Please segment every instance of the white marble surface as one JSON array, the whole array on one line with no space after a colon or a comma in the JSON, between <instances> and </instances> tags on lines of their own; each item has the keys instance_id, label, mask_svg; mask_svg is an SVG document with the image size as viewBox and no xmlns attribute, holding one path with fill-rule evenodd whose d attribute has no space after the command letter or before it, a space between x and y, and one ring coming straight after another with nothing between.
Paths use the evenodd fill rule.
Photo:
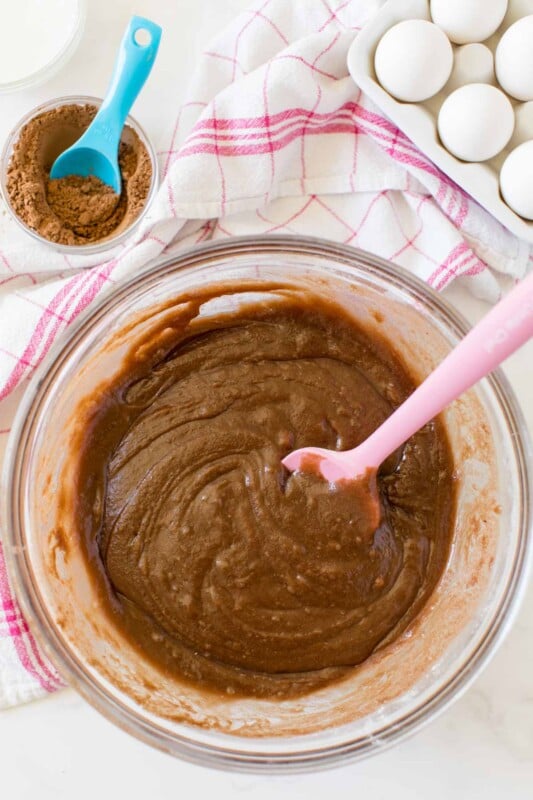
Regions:
<instances>
[{"instance_id":1,"label":"white marble surface","mask_svg":"<svg viewBox=\"0 0 533 800\"><path fill-rule=\"evenodd\" d=\"M128 800L204 797L213 791L220 800L249 795L258 800L270 797L313 800L331 795L342 799L363 796L372 800L464 800L530 800L533 796L533 592L531 588L511 634L475 685L446 713L408 741L365 762L314 775L289 777L241 776L215 772L176 761L137 742L103 719L70 689L50 698L0 714L0 796L9 800L63 800L119 797ZM67 69L43 87L16 95L0 97L0 141L25 110L50 97L72 93L103 94L113 59L113 51L130 14L147 14L165 26L165 33L157 69L135 109L135 115L156 140L180 98L195 54L217 30L248 5L248 0L88 0L89 14L83 42ZM533 431L533 344L508 361L506 369ZM474 322L487 308L453 288L448 297ZM7 1L0 3L0 16L9 5Z\"/></svg>"}]
</instances>

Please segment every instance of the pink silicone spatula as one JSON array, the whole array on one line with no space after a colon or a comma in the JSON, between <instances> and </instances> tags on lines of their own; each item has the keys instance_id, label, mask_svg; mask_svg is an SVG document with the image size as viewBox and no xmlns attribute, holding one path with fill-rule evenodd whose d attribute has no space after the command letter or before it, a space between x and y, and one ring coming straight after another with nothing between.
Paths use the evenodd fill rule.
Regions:
<instances>
[{"instance_id":1,"label":"pink silicone spatula","mask_svg":"<svg viewBox=\"0 0 533 800\"><path fill-rule=\"evenodd\" d=\"M354 449L340 452L310 447L291 452L282 462L290 472L305 469L311 464L330 482L361 477L371 470L375 470L398 448L453 401L493 370L533 336L533 273L517 286L486 315L409 397L370 437Z\"/></svg>"}]
</instances>

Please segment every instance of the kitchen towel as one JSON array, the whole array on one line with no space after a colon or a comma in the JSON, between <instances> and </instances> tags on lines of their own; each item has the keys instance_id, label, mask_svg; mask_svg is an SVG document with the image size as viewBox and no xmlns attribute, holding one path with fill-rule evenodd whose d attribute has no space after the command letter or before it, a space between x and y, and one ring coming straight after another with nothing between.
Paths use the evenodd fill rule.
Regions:
<instances>
[{"instance_id":1,"label":"kitchen towel","mask_svg":"<svg viewBox=\"0 0 533 800\"><path fill-rule=\"evenodd\" d=\"M178 108L168 138L159 154L163 180L147 220L132 241L103 261L93 256L66 257L29 239L2 211L0 223L0 455L4 447L18 399L29 376L67 326L98 297L132 275L150 260L204 241L236 235L274 233L313 234L367 249L413 272L439 291L458 278L479 296L494 302L500 294L499 276L521 278L530 264L530 247L510 234L443 174L363 96L348 74L346 62L348 48L365 20L382 5L377 0L259 0L214 40L200 58L186 101ZM10 586L0 540L0 707L23 702L59 688L63 681L31 636ZM149 90L156 91L156 72ZM165 104L172 109L172 98L165 97Z\"/></svg>"}]
</instances>

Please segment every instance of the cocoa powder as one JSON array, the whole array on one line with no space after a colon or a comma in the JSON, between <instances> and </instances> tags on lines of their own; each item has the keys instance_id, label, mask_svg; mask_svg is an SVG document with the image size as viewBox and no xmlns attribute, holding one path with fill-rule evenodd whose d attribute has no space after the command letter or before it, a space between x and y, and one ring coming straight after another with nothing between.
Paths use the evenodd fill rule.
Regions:
<instances>
[{"instance_id":1,"label":"cocoa powder","mask_svg":"<svg viewBox=\"0 0 533 800\"><path fill-rule=\"evenodd\" d=\"M139 216L146 203L152 179L152 164L146 148L135 131L127 125L124 129L118 157L122 180L122 190L120 196L96 177L69 176L61 179L50 179L49 174L55 158L77 140L87 128L96 114L97 108L91 104L80 105L73 103L43 112L30 120L22 129L13 150L7 173L7 193L13 210L23 222L49 241L65 245L79 245L92 244L112 238L128 228Z\"/></svg>"}]
</instances>

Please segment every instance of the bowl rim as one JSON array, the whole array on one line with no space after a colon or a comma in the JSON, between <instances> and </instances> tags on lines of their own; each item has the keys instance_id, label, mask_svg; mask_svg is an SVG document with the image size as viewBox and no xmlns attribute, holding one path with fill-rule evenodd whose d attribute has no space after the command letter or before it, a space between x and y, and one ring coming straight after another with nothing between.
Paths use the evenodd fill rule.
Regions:
<instances>
[{"instance_id":1,"label":"bowl rim","mask_svg":"<svg viewBox=\"0 0 533 800\"><path fill-rule=\"evenodd\" d=\"M62 67L66 65L76 50L81 41L87 17L87 0L76 0L78 8L78 17L69 39L65 40L64 44L52 59L32 72L27 74L20 78L0 84L0 94L10 94L30 88L35 88L52 78Z\"/></svg>"},{"instance_id":2,"label":"bowl rim","mask_svg":"<svg viewBox=\"0 0 533 800\"><path fill-rule=\"evenodd\" d=\"M136 289L169 273L196 266L206 266L210 260L248 254L302 255L334 258L335 262L377 275L412 295L424 305L425 310L437 316L454 335L464 336L471 327L462 315L425 283L402 268L359 249L312 237L266 235L235 237L185 249L176 255L155 259L134 277L107 293L77 318L50 351L35 372L19 405L7 443L2 478L2 523L5 533L5 556L16 594L33 634L51 660L79 693L108 720L148 744L186 760L205 766L248 772L268 771L271 775L328 768L384 750L420 729L462 695L487 663L509 630L523 598L533 558L533 451L529 434L522 412L508 381L499 368L487 378L491 393L504 417L511 436L511 444L517 464L523 501L519 521L520 538L509 579L489 629L485 631L475 651L454 675L415 708L378 731L337 744L286 753L279 752L257 753L239 751L235 736L226 734L228 747L197 741L184 735L171 733L144 719L104 690L100 684L88 682L79 664L63 643L35 587L25 579L24 552L17 545L22 526L14 510L20 505L21 472L19 468L39 412L40 401L53 382L61 360L68 358L68 351L83 338L84 331Z\"/></svg>"},{"instance_id":3,"label":"bowl rim","mask_svg":"<svg viewBox=\"0 0 533 800\"><path fill-rule=\"evenodd\" d=\"M138 229L148 212L159 189L160 181L158 158L155 148L150 138L138 121L131 114L126 117L125 126L132 128L146 148L150 159L152 173L149 191L145 203L138 216L119 234L91 244L67 245L48 240L24 222L13 209L7 189L7 176L13 149L24 126L41 113L70 104L81 105L94 105L99 109L104 98L88 95L63 95L43 102L26 112L13 127L6 138L0 157L0 194L12 219L24 233L41 244L65 256L89 256L99 254L110 254L124 244Z\"/></svg>"}]
</instances>

